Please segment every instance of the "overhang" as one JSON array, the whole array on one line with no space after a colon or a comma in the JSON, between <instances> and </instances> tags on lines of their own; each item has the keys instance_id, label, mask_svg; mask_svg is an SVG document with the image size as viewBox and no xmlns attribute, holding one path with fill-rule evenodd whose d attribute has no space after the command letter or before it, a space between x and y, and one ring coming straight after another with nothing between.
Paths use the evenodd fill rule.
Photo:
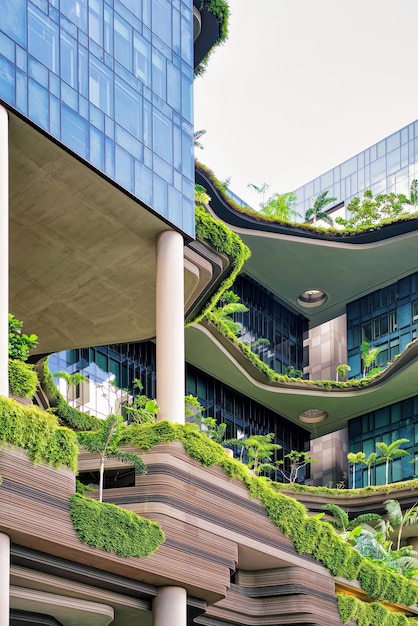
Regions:
<instances>
[{"instance_id":1,"label":"overhang","mask_svg":"<svg viewBox=\"0 0 418 626\"><path fill-rule=\"evenodd\" d=\"M223 220L231 229L238 233L251 250L252 254L243 271L276 295L288 308L307 317L312 328L345 313L346 304L398 280L418 270L418 218L397 222L351 236L329 235L293 225L264 221L235 209L218 190L210 176L200 168L196 168L196 182L205 187L211 197L210 207L217 218ZM323 304L317 307L304 306L299 297L303 293L310 290L324 291L326 297Z\"/></svg>"}]
</instances>

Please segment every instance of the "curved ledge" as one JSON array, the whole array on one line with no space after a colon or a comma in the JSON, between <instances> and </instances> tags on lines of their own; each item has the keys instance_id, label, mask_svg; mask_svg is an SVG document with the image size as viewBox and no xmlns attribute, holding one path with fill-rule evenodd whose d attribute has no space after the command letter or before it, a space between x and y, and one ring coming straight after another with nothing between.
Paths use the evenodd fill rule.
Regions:
<instances>
[{"instance_id":1,"label":"curved ledge","mask_svg":"<svg viewBox=\"0 0 418 626\"><path fill-rule=\"evenodd\" d=\"M334 231L330 233L323 229L316 229L311 226L305 226L294 223L287 224L264 219L260 216L248 214L233 207L226 197L220 193L213 179L205 169L201 167L199 163L195 163L195 173L196 183L205 187L211 198L210 205L217 217L231 226L254 230L260 230L264 232L315 239L323 241L342 242L358 245L379 242L386 239L398 236L418 230L418 217L401 219L388 224L378 225L368 230L349 234L343 234Z\"/></svg>"},{"instance_id":2,"label":"curved ledge","mask_svg":"<svg viewBox=\"0 0 418 626\"><path fill-rule=\"evenodd\" d=\"M314 381L296 381L288 382L270 381L264 373L251 363L239 347L219 332L214 325L205 321L186 330L186 345L187 359L192 365L204 370L216 378L309 431L316 437L326 434L345 427L349 419L402 400L411 396L411 389L415 388L418 372L418 341L411 344L391 366L363 387L339 387L330 380L331 389L315 385ZM328 415L324 422L308 424L301 422L298 417L300 413L313 408L324 410Z\"/></svg>"}]
</instances>

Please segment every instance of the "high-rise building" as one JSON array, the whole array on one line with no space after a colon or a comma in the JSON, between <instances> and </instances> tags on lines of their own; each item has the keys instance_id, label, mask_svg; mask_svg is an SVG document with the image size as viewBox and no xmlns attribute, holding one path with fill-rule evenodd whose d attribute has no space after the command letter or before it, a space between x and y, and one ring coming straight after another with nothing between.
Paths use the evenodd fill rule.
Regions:
<instances>
[{"instance_id":1,"label":"high-rise building","mask_svg":"<svg viewBox=\"0 0 418 626\"><path fill-rule=\"evenodd\" d=\"M225 423L228 439L274 432L278 460L293 450L310 452L321 461L302 477L318 485L348 479L347 452L375 452L377 443L405 438L410 457L395 458L389 467L392 482L413 477L418 435L418 403L415 386L418 349L415 343L418 320L417 218L412 217L354 234L324 233L307 226L266 222L239 209L205 169L193 163L192 78L214 45L225 36L227 5L218 0L3 0L0 40L0 394L8 396L6 324L9 310L40 338L34 361L50 354L51 371L83 372L87 379L66 392L69 403L90 414L118 411L139 378L147 395L158 399L160 420L184 423L184 393L192 393L219 423ZM308 553L299 554L288 535L277 530L258 499L251 497L243 484L189 458L179 442L160 445L146 455L148 474L141 478L115 460L105 476L105 500L161 524L167 540L154 554L127 557L120 547L124 532L98 513L83 544L72 523L69 500L75 489L75 468L30 464L49 449L48 431L44 451L25 449L24 443L0 451L0 625L188 626L194 623L215 626L258 623L333 626L340 622L334 592L348 589L359 596L358 584L336 579ZM313 197L324 190L337 198L330 215L342 214L351 197L365 190L408 194L416 177L415 122L298 190L298 210L305 211ZM248 309L237 316L243 348L205 320L184 329L219 288L233 265L231 249L223 252L204 237L195 238L194 181L204 186L211 198L209 209L250 247L252 255L235 281L235 291ZM378 378L362 382L361 342L381 348L376 362L386 368ZM81 453L78 466L87 482L97 482L99 457ZM337 365L348 364L354 381L345 387L335 383ZM373 483L384 483L384 464L372 468ZM366 483L367 467L354 477L357 487ZM407 490L401 496L407 506L416 500ZM65 452L65 435L61 430L59 450ZM414 542L418 531L413 525L409 534ZM107 523L111 531L101 537Z\"/></svg>"}]
</instances>

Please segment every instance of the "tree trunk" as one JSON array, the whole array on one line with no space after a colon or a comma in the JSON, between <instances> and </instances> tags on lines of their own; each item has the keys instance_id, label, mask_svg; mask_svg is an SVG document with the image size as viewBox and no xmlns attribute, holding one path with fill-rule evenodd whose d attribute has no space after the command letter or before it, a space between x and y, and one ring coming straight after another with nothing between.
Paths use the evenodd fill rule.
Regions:
<instances>
[{"instance_id":1,"label":"tree trunk","mask_svg":"<svg viewBox=\"0 0 418 626\"><path fill-rule=\"evenodd\" d=\"M99 475L99 501L102 502L103 498L103 494L104 474L104 465L105 461L104 457L101 457Z\"/></svg>"}]
</instances>

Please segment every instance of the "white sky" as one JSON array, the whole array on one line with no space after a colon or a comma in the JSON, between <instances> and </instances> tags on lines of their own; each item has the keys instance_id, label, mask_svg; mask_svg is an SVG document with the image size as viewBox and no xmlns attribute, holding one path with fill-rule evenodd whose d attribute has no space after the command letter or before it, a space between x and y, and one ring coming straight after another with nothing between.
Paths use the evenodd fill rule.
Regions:
<instances>
[{"instance_id":1,"label":"white sky","mask_svg":"<svg viewBox=\"0 0 418 626\"><path fill-rule=\"evenodd\" d=\"M231 14L228 41L214 52L205 75L195 80L195 129L207 129L202 141L205 149L196 151L196 157L212 169L219 180L231 177L230 188L255 207L261 199L247 187L247 183L269 183L269 193L291 191L402 127L418 118L418 1L412 0L229 0Z\"/></svg>"}]
</instances>

